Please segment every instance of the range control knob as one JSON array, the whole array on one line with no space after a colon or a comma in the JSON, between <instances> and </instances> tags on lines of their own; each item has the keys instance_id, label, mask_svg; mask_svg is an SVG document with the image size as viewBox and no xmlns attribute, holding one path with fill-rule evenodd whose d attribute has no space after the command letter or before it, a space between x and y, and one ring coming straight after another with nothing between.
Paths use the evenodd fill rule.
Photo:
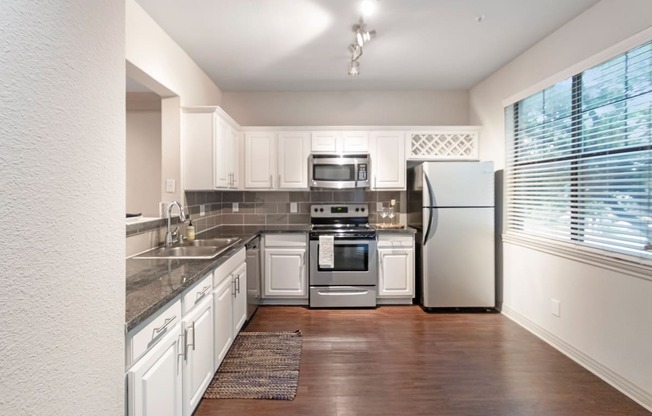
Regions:
<instances>
[{"instance_id":1,"label":"range control knob","mask_svg":"<svg viewBox=\"0 0 652 416\"><path fill-rule=\"evenodd\" d=\"M318 212L318 208L314 208L314 212Z\"/></svg>"},{"instance_id":2,"label":"range control knob","mask_svg":"<svg viewBox=\"0 0 652 416\"><path fill-rule=\"evenodd\" d=\"M361 208L361 211L364 212L365 210L365 208Z\"/></svg>"},{"instance_id":3,"label":"range control knob","mask_svg":"<svg viewBox=\"0 0 652 416\"><path fill-rule=\"evenodd\" d=\"M320 208L319 211L322 212L325 210L322 208Z\"/></svg>"},{"instance_id":4,"label":"range control knob","mask_svg":"<svg viewBox=\"0 0 652 416\"><path fill-rule=\"evenodd\" d=\"M355 211L358 212L361 210L359 208L355 208Z\"/></svg>"}]
</instances>

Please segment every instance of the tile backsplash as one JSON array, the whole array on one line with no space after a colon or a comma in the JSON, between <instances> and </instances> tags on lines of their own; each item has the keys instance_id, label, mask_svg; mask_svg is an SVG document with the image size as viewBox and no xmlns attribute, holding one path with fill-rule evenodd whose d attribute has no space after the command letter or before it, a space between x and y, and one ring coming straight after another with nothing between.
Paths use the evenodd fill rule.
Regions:
<instances>
[{"instance_id":1,"label":"tile backsplash","mask_svg":"<svg viewBox=\"0 0 652 416\"><path fill-rule=\"evenodd\" d=\"M189 191L185 192L185 210L189 213L197 232L219 225L290 225L310 223L310 205L315 204L340 203L369 203L370 217L370 223L376 223L379 219L377 213L377 202L382 202L384 207L388 207L391 199L397 200L399 213L404 217L406 204L406 191L324 190L309 191L290 192L278 191L205 191L199 192ZM204 205L205 215L200 217L200 205ZM296 202L296 212L291 212L291 205ZM237 202L237 213L233 208Z\"/></svg>"}]
</instances>

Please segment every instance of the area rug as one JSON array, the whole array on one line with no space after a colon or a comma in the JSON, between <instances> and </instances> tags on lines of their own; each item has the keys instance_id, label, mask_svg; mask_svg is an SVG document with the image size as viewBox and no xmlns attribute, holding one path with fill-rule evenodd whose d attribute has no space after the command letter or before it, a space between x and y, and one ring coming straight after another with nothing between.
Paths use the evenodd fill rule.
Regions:
<instances>
[{"instance_id":1,"label":"area rug","mask_svg":"<svg viewBox=\"0 0 652 416\"><path fill-rule=\"evenodd\" d=\"M254 399L293 400L296 395L298 383L300 358L302 346L302 335L300 331L293 332L241 332L236 338L205 393L203 398L212 399Z\"/></svg>"}]
</instances>

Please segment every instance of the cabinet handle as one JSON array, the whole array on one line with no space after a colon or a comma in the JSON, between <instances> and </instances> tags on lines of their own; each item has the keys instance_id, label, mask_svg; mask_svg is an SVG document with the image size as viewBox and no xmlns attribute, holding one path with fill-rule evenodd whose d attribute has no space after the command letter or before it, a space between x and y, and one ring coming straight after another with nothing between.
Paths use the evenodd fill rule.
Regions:
<instances>
[{"instance_id":1,"label":"cabinet handle","mask_svg":"<svg viewBox=\"0 0 652 416\"><path fill-rule=\"evenodd\" d=\"M281 188L280 187L281 181L281 176L282 175L278 174L277 179L277 187Z\"/></svg>"},{"instance_id":2,"label":"cabinet handle","mask_svg":"<svg viewBox=\"0 0 652 416\"><path fill-rule=\"evenodd\" d=\"M161 327L155 328L153 330L152 339L153 339L167 327L170 323L174 321L177 317L175 314L174 316L170 318L166 318L163 325Z\"/></svg>"},{"instance_id":3,"label":"cabinet handle","mask_svg":"<svg viewBox=\"0 0 652 416\"><path fill-rule=\"evenodd\" d=\"M203 288L203 290L197 292L196 295L196 301L207 294L205 293L213 286L207 286Z\"/></svg>"},{"instance_id":4,"label":"cabinet handle","mask_svg":"<svg viewBox=\"0 0 652 416\"><path fill-rule=\"evenodd\" d=\"M177 356L177 362L179 358L183 358L185 354L182 350L182 348L185 349L185 342L182 343L182 340L184 337L183 333L178 336L177 345L178 351ZM177 372L178 374L179 372L179 367L177 363Z\"/></svg>"},{"instance_id":5,"label":"cabinet handle","mask_svg":"<svg viewBox=\"0 0 652 416\"><path fill-rule=\"evenodd\" d=\"M273 177L274 176L270 174L270 188L271 190L274 186Z\"/></svg>"},{"instance_id":6,"label":"cabinet handle","mask_svg":"<svg viewBox=\"0 0 652 416\"><path fill-rule=\"evenodd\" d=\"M233 297L236 297L237 296L236 287L236 283L235 278L232 282L232 293Z\"/></svg>"},{"instance_id":7,"label":"cabinet handle","mask_svg":"<svg viewBox=\"0 0 652 416\"><path fill-rule=\"evenodd\" d=\"M240 276L239 274L236 278L236 289L237 293L240 293Z\"/></svg>"},{"instance_id":8,"label":"cabinet handle","mask_svg":"<svg viewBox=\"0 0 652 416\"><path fill-rule=\"evenodd\" d=\"M195 334L196 332L195 327L195 323L193 320L192 327L192 346L194 352L195 350Z\"/></svg>"}]
</instances>

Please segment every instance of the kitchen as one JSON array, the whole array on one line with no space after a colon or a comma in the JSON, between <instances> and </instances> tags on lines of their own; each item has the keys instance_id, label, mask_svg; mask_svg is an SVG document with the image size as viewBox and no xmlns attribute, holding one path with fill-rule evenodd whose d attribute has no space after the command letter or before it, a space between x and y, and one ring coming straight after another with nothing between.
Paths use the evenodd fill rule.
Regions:
<instances>
[{"instance_id":1,"label":"kitchen","mask_svg":"<svg viewBox=\"0 0 652 416\"><path fill-rule=\"evenodd\" d=\"M163 118L162 158L179 149L179 107L220 105L242 125L360 126L482 125L480 160L493 160L498 170L504 165L504 100L531 88L530 94L547 87L544 80L601 52L604 60L616 54L612 49L649 27L650 4L643 1L601 1L573 19L509 64L466 91L326 92L322 94L296 92L222 92L172 41L134 1L125 4L81 5L65 9L42 7L2 5L2 34L12 40L2 58L3 80L11 80L2 94L11 98L11 110L3 110L3 197L7 208L2 224L9 241L4 245L3 298L8 320L3 339L3 393L2 412L10 414L120 414L124 402L124 286L126 247L124 239L124 57L131 69L158 80L162 114L175 109L178 117ZM650 383L649 305L650 281L634 277L621 267L602 268L511 243L497 247L502 263L503 312L585 365L641 403L649 403ZM370 66L371 48L380 45L381 35L380 31L361 59L361 78ZM162 178L180 178L180 167L173 164L162 164ZM550 314L550 297L562 297L561 320ZM62 32L42 22L67 22ZM564 277L546 276L545 270ZM184 200L180 192L173 199Z\"/></svg>"}]
</instances>

